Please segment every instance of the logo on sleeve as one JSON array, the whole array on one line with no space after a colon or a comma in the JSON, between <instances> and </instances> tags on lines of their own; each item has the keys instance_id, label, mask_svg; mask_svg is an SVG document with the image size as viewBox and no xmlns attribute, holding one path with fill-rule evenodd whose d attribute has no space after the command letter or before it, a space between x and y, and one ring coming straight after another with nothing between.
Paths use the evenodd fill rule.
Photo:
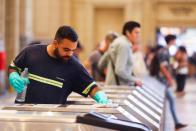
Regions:
<instances>
[{"instance_id":1,"label":"logo on sleeve","mask_svg":"<svg viewBox=\"0 0 196 131\"><path fill-rule=\"evenodd\" d=\"M65 81L63 78L57 77L55 78L62 81Z\"/></svg>"}]
</instances>

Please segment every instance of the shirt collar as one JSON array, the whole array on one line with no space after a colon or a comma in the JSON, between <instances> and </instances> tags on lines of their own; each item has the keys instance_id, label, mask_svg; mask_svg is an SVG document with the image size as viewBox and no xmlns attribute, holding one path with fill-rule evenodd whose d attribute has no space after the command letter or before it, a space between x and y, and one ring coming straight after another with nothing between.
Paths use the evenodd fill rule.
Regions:
<instances>
[{"instance_id":1,"label":"shirt collar","mask_svg":"<svg viewBox=\"0 0 196 131\"><path fill-rule=\"evenodd\" d=\"M131 48L132 48L132 44L129 40L125 35L122 35L122 38L123 36L127 44L128 43L130 47Z\"/></svg>"}]
</instances>

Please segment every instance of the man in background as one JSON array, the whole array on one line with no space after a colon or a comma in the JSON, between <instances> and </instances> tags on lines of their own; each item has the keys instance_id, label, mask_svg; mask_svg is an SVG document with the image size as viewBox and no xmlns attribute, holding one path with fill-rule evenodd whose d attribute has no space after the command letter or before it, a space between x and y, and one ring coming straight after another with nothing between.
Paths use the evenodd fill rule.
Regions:
<instances>
[{"instance_id":1,"label":"man in background","mask_svg":"<svg viewBox=\"0 0 196 131\"><path fill-rule=\"evenodd\" d=\"M101 58L99 62L99 67L102 71L107 65L107 72L105 84L110 85L134 85L141 86L142 84L142 82L138 79L133 76L133 72L132 67L133 69L133 63L132 44L134 43L138 43L140 36L140 24L137 22L133 21L129 21L125 23L122 30L122 35L115 39L111 45L110 46L108 50Z\"/></svg>"}]
</instances>

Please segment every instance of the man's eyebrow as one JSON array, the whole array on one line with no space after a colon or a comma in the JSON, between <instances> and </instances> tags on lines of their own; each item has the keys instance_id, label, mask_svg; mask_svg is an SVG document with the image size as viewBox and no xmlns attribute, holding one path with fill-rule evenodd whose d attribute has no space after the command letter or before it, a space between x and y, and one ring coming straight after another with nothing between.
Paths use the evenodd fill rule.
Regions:
<instances>
[{"instance_id":1,"label":"man's eyebrow","mask_svg":"<svg viewBox=\"0 0 196 131\"><path fill-rule=\"evenodd\" d=\"M72 50L70 48L65 47L62 49L69 49Z\"/></svg>"},{"instance_id":2,"label":"man's eyebrow","mask_svg":"<svg viewBox=\"0 0 196 131\"><path fill-rule=\"evenodd\" d=\"M76 50L76 48L72 50L72 49L66 47L62 49L72 51Z\"/></svg>"}]
</instances>

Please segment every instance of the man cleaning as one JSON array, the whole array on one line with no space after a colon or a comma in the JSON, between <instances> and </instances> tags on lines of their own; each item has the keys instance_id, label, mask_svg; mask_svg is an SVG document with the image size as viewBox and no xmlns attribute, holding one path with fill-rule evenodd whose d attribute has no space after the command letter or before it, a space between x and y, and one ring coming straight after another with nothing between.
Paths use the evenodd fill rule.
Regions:
<instances>
[{"instance_id":1,"label":"man cleaning","mask_svg":"<svg viewBox=\"0 0 196 131\"><path fill-rule=\"evenodd\" d=\"M8 67L10 85L12 86L17 93L21 93L27 84L27 89L26 93L25 102L23 103L44 104L65 104L69 95L72 91L76 92L85 97L89 95L98 103L104 104L108 104L108 99L106 95L96 84L96 83L87 72L85 69L73 55L73 53L77 46L78 40L78 36L72 28L68 26L61 26L57 31L54 39L51 44L45 45L42 44L29 46L21 51L18 55ZM21 72L27 67L29 73L27 78L20 76Z\"/></svg>"}]
</instances>

